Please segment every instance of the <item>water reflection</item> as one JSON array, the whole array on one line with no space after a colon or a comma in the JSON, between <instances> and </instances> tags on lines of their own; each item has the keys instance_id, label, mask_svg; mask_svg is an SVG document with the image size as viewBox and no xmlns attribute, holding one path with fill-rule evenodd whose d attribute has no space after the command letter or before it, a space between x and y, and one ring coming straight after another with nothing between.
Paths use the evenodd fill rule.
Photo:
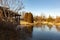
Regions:
<instances>
[{"instance_id":1,"label":"water reflection","mask_svg":"<svg viewBox=\"0 0 60 40\"><path fill-rule=\"evenodd\" d=\"M54 25L48 25L47 26L49 29L50 31L53 26Z\"/></svg>"},{"instance_id":2,"label":"water reflection","mask_svg":"<svg viewBox=\"0 0 60 40\"><path fill-rule=\"evenodd\" d=\"M58 27L54 25L43 25L40 27L34 27L33 30L32 36L32 40L60 40L60 32L57 31L58 29L60 31L60 27Z\"/></svg>"},{"instance_id":3,"label":"water reflection","mask_svg":"<svg viewBox=\"0 0 60 40\"><path fill-rule=\"evenodd\" d=\"M60 26L56 26L57 31L59 31L60 33Z\"/></svg>"},{"instance_id":4,"label":"water reflection","mask_svg":"<svg viewBox=\"0 0 60 40\"><path fill-rule=\"evenodd\" d=\"M20 34L19 32L20 36L20 40L60 40L60 26L50 25L43 25L39 26L38 27L36 26L32 27L34 26L25 26L19 30Z\"/></svg>"},{"instance_id":5,"label":"water reflection","mask_svg":"<svg viewBox=\"0 0 60 40\"><path fill-rule=\"evenodd\" d=\"M26 26L22 28L19 30L20 34L19 32L20 36L20 40L31 40L32 36L33 26Z\"/></svg>"}]
</instances>

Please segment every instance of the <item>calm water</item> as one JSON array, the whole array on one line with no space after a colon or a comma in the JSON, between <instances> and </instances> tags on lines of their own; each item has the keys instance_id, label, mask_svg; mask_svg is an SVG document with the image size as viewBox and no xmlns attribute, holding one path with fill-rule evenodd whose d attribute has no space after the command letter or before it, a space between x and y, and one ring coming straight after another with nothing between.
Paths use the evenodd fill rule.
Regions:
<instances>
[{"instance_id":1,"label":"calm water","mask_svg":"<svg viewBox=\"0 0 60 40\"><path fill-rule=\"evenodd\" d=\"M20 31L20 39L23 40L60 40L60 26L51 26L44 25L40 26L37 27L37 26L32 27L34 26L26 27L22 27Z\"/></svg>"}]
</instances>

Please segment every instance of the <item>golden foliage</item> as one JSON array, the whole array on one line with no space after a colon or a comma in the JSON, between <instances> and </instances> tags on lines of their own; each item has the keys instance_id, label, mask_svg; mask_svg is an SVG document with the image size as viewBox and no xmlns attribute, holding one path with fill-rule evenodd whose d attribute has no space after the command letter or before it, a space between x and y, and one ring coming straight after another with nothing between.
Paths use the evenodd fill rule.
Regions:
<instances>
[{"instance_id":1,"label":"golden foliage","mask_svg":"<svg viewBox=\"0 0 60 40\"><path fill-rule=\"evenodd\" d=\"M33 16L31 12L27 13L25 13L24 20L25 21L32 23L33 23Z\"/></svg>"}]
</instances>

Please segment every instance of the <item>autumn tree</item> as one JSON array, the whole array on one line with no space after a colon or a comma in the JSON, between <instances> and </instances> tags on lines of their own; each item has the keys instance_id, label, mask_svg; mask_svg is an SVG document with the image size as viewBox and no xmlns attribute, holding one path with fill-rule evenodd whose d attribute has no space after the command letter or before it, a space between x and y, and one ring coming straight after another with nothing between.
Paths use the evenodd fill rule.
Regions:
<instances>
[{"instance_id":1,"label":"autumn tree","mask_svg":"<svg viewBox=\"0 0 60 40\"><path fill-rule=\"evenodd\" d=\"M33 21L38 21L38 16L37 16L33 18L35 20Z\"/></svg>"},{"instance_id":2,"label":"autumn tree","mask_svg":"<svg viewBox=\"0 0 60 40\"><path fill-rule=\"evenodd\" d=\"M58 15L55 20L55 22L60 23L60 17Z\"/></svg>"},{"instance_id":3,"label":"autumn tree","mask_svg":"<svg viewBox=\"0 0 60 40\"><path fill-rule=\"evenodd\" d=\"M28 19L27 20L28 22L33 23L33 16L31 12L29 12L28 15Z\"/></svg>"},{"instance_id":4,"label":"autumn tree","mask_svg":"<svg viewBox=\"0 0 60 40\"><path fill-rule=\"evenodd\" d=\"M48 19L47 17L47 21L49 22L53 22L54 20L50 15Z\"/></svg>"},{"instance_id":5,"label":"autumn tree","mask_svg":"<svg viewBox=\"0 0 60 40\"><path fill-rule=\"evenodd\" d=\"M24 21L27 21L28 13L25 13L24 17Z\"/></svg>"},{"instance_id":6,"label":"autumn tree","mask_svg":"<svg viewBox=\"0 0 60 40\"><path fill-rule=\"evenodd\" d=\"M25 21L32 23L33 23L33 16L31 12L27 13L25 13L24 20Z\"/></svg>"}]
</instances>

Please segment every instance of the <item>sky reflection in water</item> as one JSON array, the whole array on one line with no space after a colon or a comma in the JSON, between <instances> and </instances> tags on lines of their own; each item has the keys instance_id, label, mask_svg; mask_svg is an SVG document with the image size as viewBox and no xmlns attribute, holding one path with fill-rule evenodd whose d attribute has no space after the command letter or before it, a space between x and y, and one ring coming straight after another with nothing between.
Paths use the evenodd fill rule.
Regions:
<instances>
[{"instance_id":1,"label":"sky reflection in water","mask_svg":"<svg viewBox=\"0 0 60 40\"><path fill-rule=\"evenodd\" d=\"M51 26L43 25L38 27L36 26L35 26L31 28L32 27L28 28L30 27L24 28L25 30L23 31L25 31L24 35L25 35L26 40L60 40L60 27L56 26ZM27 30L26 31L26 29L27 29ZM28 35L28 36L27 37L27 35ZM30 35L30 36L29 37L29 35Z\"/></svg>"},{"instance_id":2,"label":"sky reflection in water","mask_svg":"<svg viewBox=\"0 0 60 40\"><path fill-rule=\"evenodd\" d=\"M46 25L45 26L39 27L34 27L33 30L32 36L32 40L59 40L60 38L60 33L58 29L55 27L57 26L49 27Z\"/></svg>"}]
</instances>

